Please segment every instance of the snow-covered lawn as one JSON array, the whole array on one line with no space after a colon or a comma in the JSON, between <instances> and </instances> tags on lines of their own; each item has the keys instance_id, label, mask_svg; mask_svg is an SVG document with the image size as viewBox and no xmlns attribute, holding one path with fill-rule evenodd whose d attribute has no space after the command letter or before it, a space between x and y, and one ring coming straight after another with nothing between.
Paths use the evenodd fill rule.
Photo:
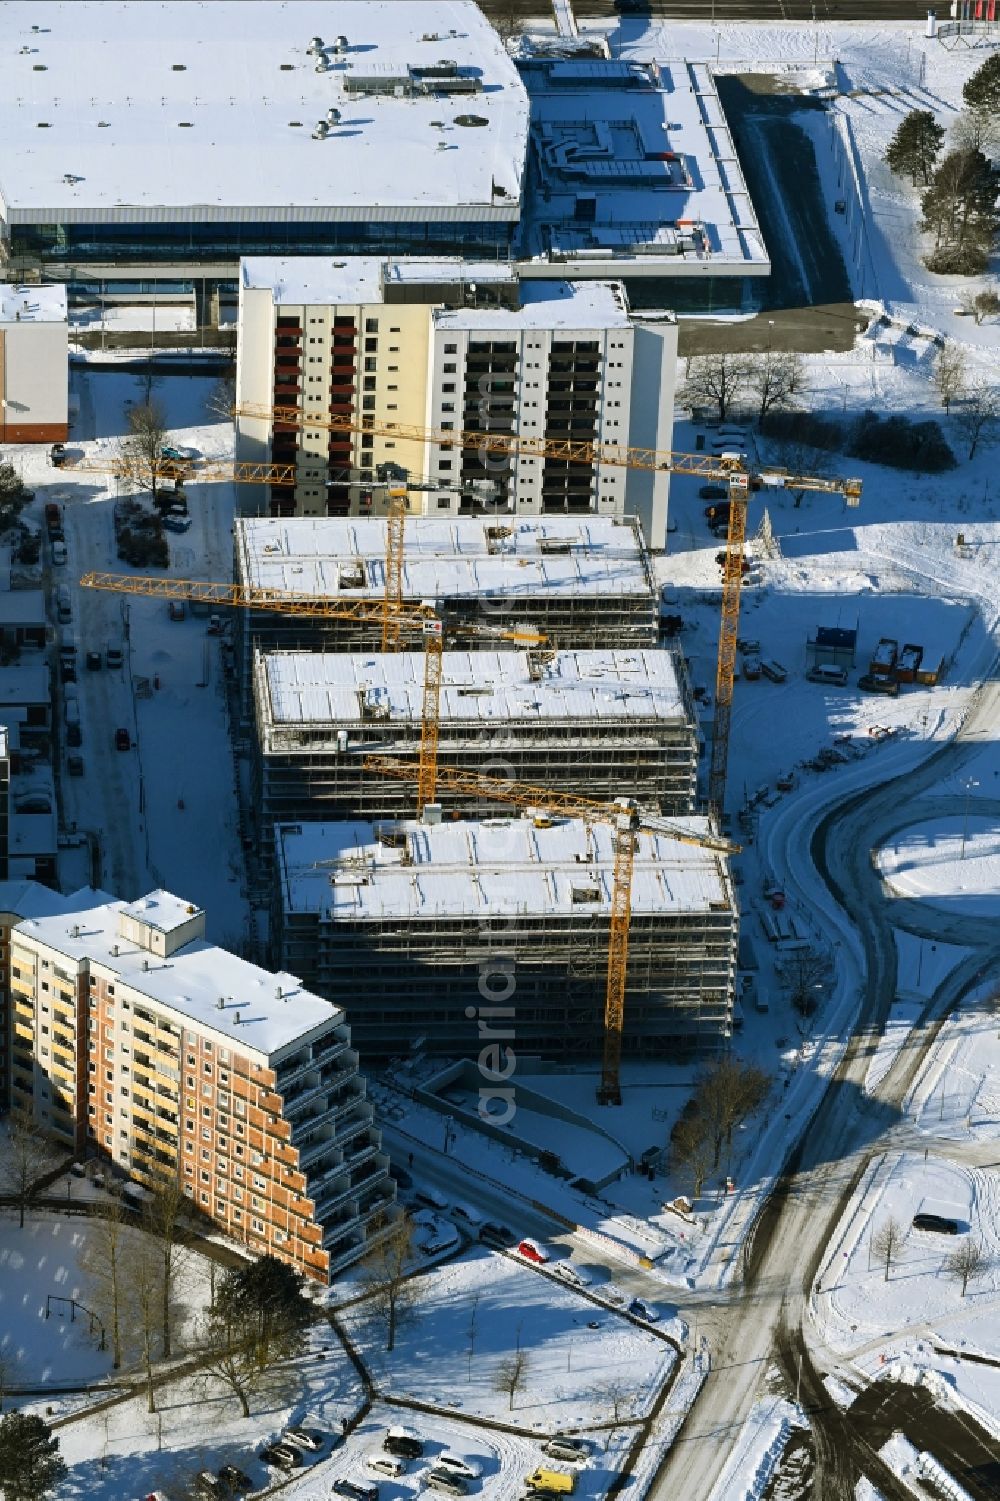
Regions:
<instances>
[{"instance_id":1,"label":"snow-covered lawn","mask_svg":"<svg viewBox=\"0 0 1000 1501\"><path fill-rule=\"evenodd\" d=\"M51 1382L55 1391L62 1385L89 1382L110 1374L112 1367L111 1341L103 1352L99 1349L100 1329L80 1307L73 1311L69 1299L94 1309L95 1290L81 1261L96 1232L85 1218L30 1211L22 1231L13 1210L0 1212L0 1353L6 1384L22 1386ZM209 1267L202 1257L186 1252L178 1265L176 1333L182 1344L209 1297ZM141 1231L125 1228L126 1241L141 1235Z\"/></svg>"},{"instance_id":2,"label":"snow-covered lawn","mask_svg":"<svg viewBox=\"0 0 1000 1501\"><path fill-rule=\"evenodd\" d=\"M917 898L935 908L961 916L997 916L1000 893L1000 838L994 820L979 816L937 818L906 829L878 852L878 865L891 890L901 897Z\"/></svg>"},{"instance_id":3,"label":"snow-covered lawn","mask_svg":"<svg viewBox=\"0 0 1000 1501\"><path fill-rule=\"evenodd\" d=\"M523 1264L478 1247L459 1260L424 1274L414 1283L414 1299L390 1354L385 1351L385 1323L368 1305L357 1305L344 1312L345 1324L359 1348L381 1393L425 1401L547 1432L613 1420L616 1394L619 1418L643 1415L675 1364L676 1352L661 1336L636 1327ZM529 1353L524 1386L513 1398L495 1389L499 1365L521 1348Z\"/></svg>"},{"instance_id":4,"label":"snow-covered lawn","mask_svg":"<svg viewBox=\"0 0 1000 1501\"><path fill-rule=\"evenodd\" d=\"M1000 1352L1000 1238L1000 1175L991 1170L968 1167L941 1159L908 1152L888 1158L858 1205L843 1242L823 1272L814 1303L829 1346L851 1353L901 1334L909 1345L923 1331L939 1337L974 1339L979 1350L993 1354ZM970 1280L966 1297L945 1262L971 1236L987 1257L982 1274ZM885 1277L885 1259L873 1243L884 1223L893 1219L904 1234ZM913 1215L923 1212L957 1220L960 1234L955 1237L912 1228Z\"/></svg>"}]
</instances>

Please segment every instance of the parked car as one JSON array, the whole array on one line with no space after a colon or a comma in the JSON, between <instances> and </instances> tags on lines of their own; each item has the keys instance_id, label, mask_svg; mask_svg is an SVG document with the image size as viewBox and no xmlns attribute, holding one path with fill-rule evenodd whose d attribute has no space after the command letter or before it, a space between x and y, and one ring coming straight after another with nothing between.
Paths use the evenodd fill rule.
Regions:
<instances>
[{"instance_id":1,"label":"parked car","mask_svg":"<svg viewBox=\"0 0 1000 1501\"><path fill-rule=\"evenodd\" d=\"M743 657L742 666L742 674L745 679L749 681L756 681L761 677L762 669L762 664L760 658L752 654Z\"/></svg>"},{"instance_id":2,"label":"parked car","mask_svg":"<svg viewBox=\"0 0 1000 1501\"><path fill-rule=\"evenodd\" d=\"M366 1480L346 1477L339 1477L332 1482L332 1490L333 1494L346 1498L346 1501L378 1501L379 1491L377 1484Z\"/></svg>"},{"instance_id":3,"label":"parked car","mask_svg":"<svg viewBox=\"0 0 1000 1501\"><path fill-rule=\"evenodd\" d=\"M129 751L131 747L130 731L124 727L118 727L115 731L115 746L118 751Z\"/></svg>"},{"instance_id":4,"label":"parked car","mask_svg":"<svg viewBox=\"0 0 1000 1501\"><path fill-rule=\"evenodd\" d=\"M479 1228L478 1237L480 1242L499 1249L507 1249L513 1247L517 1241L516 1234L500 1222L488 1221Z\"/></svg>"},{"instance_id":5,"label":"parked car","mask_svg":"<svg viewBox=\"0 0 1000 1501\"><path fill-rule=\"evenodd\" d=\"M263 1462L273 1468L288 1470L301 1466L303 1461L301 1454L294 1446L279 1442L266 1445L260 1450L259 1457Z\"/></svg>"},{"instance_id":6,"label":"parked car","mask_svg":"<svg viewBox=\"0 0 1000 1501\"><path fill-rule=\"evenodd\" d=\"M51 545L51 558L53 566L65 566L68 560L68 552L65 542L61 540L54 540Z\"/></svg>"},{"instance_id":7,"label":"parked car","mask_svg":"<svg viewBox=\"0 0 1000 1501\"><path fill-rule=\"evenodd\" d=\"M235 1495L255 1488L255 1483L250 1475L234 1464L226 1464L220 1468L218 1474L220 1480L227 1489L229 1494Z\"/></svg>"},{"instance_id":8,"label":"parked car","mask_svg":"<svg viewBox=\"0 0 1000 1501\"><path fill-rule=\"evenodd\" d=\"M452 1211L454 1219L468 1229L477 1231L479 1226L483 1223L484 1217L480 1212L473 1207L464 1203L456 1203Z\"/></svg>"},{"instance_id":9,"label":"parked car","mask_svg":"<svg viewBox=\"0 0 1000 1501\"><path fill-rule=\"evenodd\" d=\"M227 1488L230 1495L235 1495L254 1488L254 1483L249 1475L236 1466L228 1464L219 1469L219 1478Z\"/></svg>"},{"instance_id":10,"label":"parked car","mask_svg":"<svg viewBox=\"0 0 1000 1501\"><path fill-rule=\"evenodd\" d=\"M550 1496L570 1495L575 1491L577 1479L576 1474L539 1466L526 1480L526 1485Z\"/></svg>"},{"instance_id":11,"label":"parked car","mask_svg":"<svg viewBox=\"0 0 1000 1501\"><path fill-rule=\"evenodd\" d=\"M196 449L171 445L164 445L161 450L162 457L168 460L177 461L189 461L195 459L199 456Z\"/></svg>"},{"instance_id":12,"label":"parked car","mask_svg":"<svg viewBox=\"0 0 1000 1501\"><path fill-rule=\"evenodd\" d=\"M957 1220L931 1213L920 1212L913 1216L912 1225L915 1230L952 1235L959 1235L959 1225Z\"/></svg>"},{"instance_id":13,"label":"parked car","mask_svg":"<svg viewBox=\"0 0 1000 1501\"><path fill-rule=\"evenodd\" d=\"M170 600L168 603L168 618L173 621L180 621L186 619L186 608L183 600Z\"/></svg>"},{"instance_id":14,"label":"parked car","mask_svg":"<svg viewBox=\"0 0 1000 1501\"><path fill-rule=\"evenodd\" d=\"M898 696L899 686L896 681L886 676L866 674L858 678L858 687L864 692L894 697Z\"/></svg>"},{"instance_id":15,"label":"parked car","mask_svg":"<svg viewBox=\"0 0 1000 1501\"><path fill-rule=\"evenodd\" d=\"M638 1298L633 1298L628 1305L628 1312L634 1317L650 1323L659 1322L660 1313L651 1305Z\"/></svg>"},{"instance_id":16,"label":"parked car","mask_svg":"<svg viewBox=\"0 0 1000 1501\"><path fill-rule=\"evenodd\" d=\"M565 1260L554 1263L551 1268L552 1272L571 1285L578 1287L585 1287L590 1285L591 1279L588 1273L577 1267L570 1260Z\"/></svg>"},{"instance_id":17,"label":"parked car","mask_svg":"<svg viewBox=\"0 0 1000 1501\"><path fill-rule=\"evenodd\" d=\"M567 1461L581 1461L589 1457L590 1447L586 1440L556 1434L544 1447L543 1452L549 1457Z\"/></svg>"},{"instance_id":18,"label":"parked car","mask_svg":"<svg viewBox=\"0 0 1000 1501\"><path fill-rule=\"evenodd\" d=\"M90 650L86 652L85 662L86 668L90 671L99 671L102 667L102 657L100 652L95 650Z\"/></svg>"},{"instance_id":19,"label":"parked car","mask_svg":"<svg viewBox=\"0 0 1000 1501\"><path fill-rule=\"evenodd\" d=\"M76 684L76 669L75 664L67 660L60 661L60 681L64 684Z\"/></svg>"},{"instance_id":20,"label":"parked car","mask_svg":"<svg viewBox=\"0 0 1000 1501\"><path fill-rule=\"evenodd\" d=\"M787 678L787 671L783 665L774 659L762 659L761 664L762 674L774 683L784 683Z\"/></svg>"},{"instance_id":21,"label":"parked car","mask_svg":"<svg viewBox=\"0 0 1000 1501\"><path fill-rule=\"evenodd\" d=\"M66 728L66 742L67 746L76 748L82 745L82 728L79 722L67 723Z\"/></svg>"},{"instance_id":22,"label":"parked car","mask_svg":"<svg viewBox=\"0 0 1000 1501\"><path fill-rule=\"evenodd\" d=\"M402 1426L394 1426L389 1428L383 1440L383 1451L408 1459L421 1458L424 1453L424 1442L414 1431Z\"/></svg>"},{"instance_id":23,"label":"parked car","mask_svg":"<svg viewBox=\"0 0 1000 1501\"><path fill-rule=\"evenodd\" d=\"M120 669L123 665L123 651L121 647L112 644L108 644L105 649L105 660L106 664L109 669Z\"/></svg>"},{"instance_id":24,"label":"parked car","mask_svg":"<svg viewBox=\"0 0 1000 1501\"><path fill-rule=\"evenodd\" d=\"M287 1440L299 1447L312 1452L321 1451L324 1445L324 1436L320 1431L296 1426L286 1429L283 1435L283 1440Z\"/></svg>"},{"instance_id":25,"label":"parked car","mask_svg":"<svg viewBox=\"0 0 1000 1501\"><path fill-rule=\"evenodd\" d=\"M162 521L164 529L176 533L183 533L190 529L191 523L190 517L182 515L180 516L167 514Z\"/></svg>"},{"instance_id":26,"label":"parked car","mask_svg":"<svg viewBox=\"0 0 1000 1501\"><path fill-rule=\"evenodd\" d=\"M195 1476L194 1487L197 1496L208 1498L212 1501L212 1498L226 1498L227 1490L224 1484L218 1477L208 1470L203 1470Z\"/></svg>"},{"instance_id":27,"label":"parked car","mask_svg":"<svg viewBox=\"0 0 1000 1501\"><path fill-rule=\"evenodd\" d=\"M808 670L806 674L806 681L837 686L845 686L848 681L848 674L846 669L832 664L820 664Z\"/></svg>"},{"instance_id":28,"label":"parked car","mask_svg":"<svg viewBox=\"0 0 1000 1501\"><path fill-rule=\"evenodd\" d=\"M427 1475L425 1479L425 1486L455 1497L465 1497L469 1490L469 1482L462 1477L445 1469L434 1468Z\"/></svg>"},{"instance_id":29,"label":"parked car","mask_svg":"<svg viewBox=\"0 0 1000 1501\"><path fill-rule=\"evenodd\" d=\"M366 1454L365 1463L372 1469L391 1478L397 1478L403 1475L408 1469L407 1461L397 1456L376 1450Z\"/></svg>"},{"instance_id":30,"label":"parked car","mask_svg":"<svg viewBox=\"0 0 1000 1501\"><path fill-rule=\"evenodd\" d=\"M415 1191L413 1197L415 1202L429 1209L440 1211L447 1210L449 1206L446 1196L439 1190L433 1186L425 1185Z\"/></svg>"},{"instance_id":31,"label":"parked car","mask_svg":"<svg viewBox=\"0 0 1000 1501\"><path fill-rule=\"evenodd\" d=\"M517 1253L531 1262L538 1264L546 1264L551 1258L550 1252L533 1239L524 1238L517 1245Z\"/></svg>"},{"instance_id":32,"label":"parked car","mask_svg":"<svg viewBox=\"0 0 1000 1501\"><path fill-rule=\"evenodd\" d=\"M477 1461L450 1451L445 1451L437 1456L435 1462L435 1468L445 1470L466 1480L474 1480L480 1478L482 1474L482 1465Z\"/></svg>"},{"instance_id":33,"label":"parked car","mask_svg":"<svg viewBox=\"0 0 1000 1501\"><path fill-rule=\"evenodd\" d=\"M60 442L56 442L51 445L49 455L51 464L55 467L60 467L64 464L66 457L66 446Z\"/></svg>"}]
</instances>

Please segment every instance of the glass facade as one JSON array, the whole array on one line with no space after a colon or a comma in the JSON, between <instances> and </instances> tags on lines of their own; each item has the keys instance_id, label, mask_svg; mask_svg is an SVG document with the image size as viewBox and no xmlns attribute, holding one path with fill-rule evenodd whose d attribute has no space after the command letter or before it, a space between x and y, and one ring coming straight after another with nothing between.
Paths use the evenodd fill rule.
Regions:
<instances>
[{"instance_id":1,"label":"glass facade","mask_svg":"<svg viewBox=\"0 0 1000 1501\"><path fill-rule=\"evenodd\" d=\"M46 224L10 226L12 257L29 256L49 260L122 260L151 263L186 258L237 258L244 255L319 254L464 254L472 257L507 258L516 225L502 222L432 221L401 222L374 220L356 223L192 223Z\"/></svg>"}]
</instances>

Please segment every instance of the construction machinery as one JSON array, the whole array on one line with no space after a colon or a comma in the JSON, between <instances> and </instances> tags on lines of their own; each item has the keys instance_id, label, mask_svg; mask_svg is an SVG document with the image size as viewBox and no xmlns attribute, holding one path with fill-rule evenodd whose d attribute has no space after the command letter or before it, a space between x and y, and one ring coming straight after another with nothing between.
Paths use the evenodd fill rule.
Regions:
<instances>
[{"instance_id":1,"label":"construction machinery","mask_svg":"<svg viewBox=\"0 0 1000 1501\"><path fill-rule=\"evenodd\" d=\"M780 467L749 467L745 455L737 450L695 454L606 442L532 436L519 433L442 429L389 421L366 414L305 414L297 408L242 404L233 409L235 415L295 426L379 434L399 440L476 450L481 453L534 456L590 466L605 465L694 476L706 482L721 481L728 487L729 513L724 565L708 805L721 821L725 796L748 504L751 491L766 488L840 494L851 508L861 503L861 479L792 474ZM226 479L240 483L294 484L301 473L295 464L190 461L183 472L190 481ZM395 608L401 601L404 499L395 509L390 498L386 554L386 601L383 619L383 645L387 651L399 646L399 637L394 628ZM72 467L128 477L128 464L121 457L83 461ZM176 477L176 462L164 460L163 477Z\"/></svg>"},{"instance_id":2,"label":"construction machinery","mask_svg":"<svg viewBox=\"0 0 1000 1501\"><path fill-rule=\"evenodd\" d=\"M436 798L440 703L445 638L476 637L513 643L520 646L546 646L549 638L529 629L512 630L475 624L449 625L432 604L389 604L387 600L343 601L294 595L290 593L244 585L91 571L80 578L81 586L127 595L201 602L218 607L254 609L314 618L329 618L385 626L388 618L397 637L403 633L420 636L424 649L424 678L422 694L419 762L413 767L417 788L417 805L420 812Z\"/></svg>"},{"instance_id":3,"label":"construction machinery","mask_svg":"<svg viewBox=\"0 0 1000 1501\"><path fill-rule=\"evenodd\" d=\"M741 847L713 833L697 834L659 816L643 812L631 800L623 798L610 803L501 778L494 778L445 767L438 773L438 785L454 793L513 804L543 819L559 815L609 825L615 833L601 1083L597 1095L601 1104L621 1104L620 1072L630 924L633 868L639 834L643 832L729 855L739 853ZM414 765L400 758L370 755L362 762L366 770L407 781L416 780Z\"/></svg>"}]
</instances>

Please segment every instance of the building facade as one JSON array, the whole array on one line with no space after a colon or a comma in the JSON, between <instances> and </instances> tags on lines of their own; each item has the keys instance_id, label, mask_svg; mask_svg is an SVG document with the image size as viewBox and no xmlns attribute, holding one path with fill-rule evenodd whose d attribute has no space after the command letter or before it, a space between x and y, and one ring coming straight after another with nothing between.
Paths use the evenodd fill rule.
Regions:
<instances>
[{"instance_id":1,"label":"building facade","mask_svg":"<svg viewBox=\"0 0 1000 1501\"><path fill-rule=\"evenodd\" d=\"M36 286L0 284L0 443L40 443L65 442L68 435L68 401L69 367L67 297L65 285Z\"/></svg>"},{"instance_id":2,"label":"building facade","mask_svg":"<svg viewBox=\"0 0 1000 1501\"><path fill-rule=\"evenodd\" d=\"M535 651L444 652L439 705L438 766L515 779L552 789L611 800L625 791L645 808L671 814L692 812L697 789L698 735L682 662L668 651ZM254 667L254 745L251 805L258 818L260 849L269 853L275 823L404 817L414 810L415 785L366 772L363 758L374 753L419 760L424 671L422 654L258 653ZM437 796L448 817L453 810L467 817L507 811L506 804L454 796L442 785Z\"/></svg>"},{"instance_id":3,"label":"building facade","mask_svg":"<svg viewBox=\"0 0 1000 1501\"><path fill-rule=\"evenodd\" d=\"M622 283L530 279L507 264L443 260L305 259L248 259L241 262L237 374L237 459L291 465L288 483L243 487L241 509L280 515L384 515L390 491L404 486L410 510L430 515L639 516L650 547L664 547L670 474L667 466L630 469L614 462L578 463L552 453L499 453L467 439L479 435L664 450L671 449L678 327L670 314L633 315ZM272 417L274 409L295 410L288 421ZM464 442L448 442L452 430L468 435Z\"/></svg>"},{"instance_id":4,"label":"building facade","mask_svg":"<svg viewBox=\"0 0 1000 1501\"><path fill-rule=\"evenodd\" d=\"M134 904L107 900L89 908L23 920L10 930L10 1098L71 1153L108 1159L146 1187L177 1181L191 1201L223 1231L259 1254L272 1253L323 1283L363 1254L370 1234L375 1234L393 1217L395 1191L343 1012L285 973L270 974L204 941L205 913L165 892L156 891Z\"/></svg>"},{"instance_id":5,"label":"building facade","mask_svg":"<svg viewBox=\"0 0 1000 1501\"><path fill-rule=\"evenodd\" d=\"M278 827L272 932L283 960L294 961L317 990L335 1002L350 997L353 1031L368 1057L421 1051L462 1058L479 1052L492 994L517 1053L599 1059L603 1037L615 832L605 824L534 816L458 822L316 823ZM672 1057L720 1048L731 1029L738 914L726 858L658 835L640 834L634 866L623 1045L627 1055ZM689 832L708 832L707 819L678 820Z\"/></svg>"}]
</instances>

